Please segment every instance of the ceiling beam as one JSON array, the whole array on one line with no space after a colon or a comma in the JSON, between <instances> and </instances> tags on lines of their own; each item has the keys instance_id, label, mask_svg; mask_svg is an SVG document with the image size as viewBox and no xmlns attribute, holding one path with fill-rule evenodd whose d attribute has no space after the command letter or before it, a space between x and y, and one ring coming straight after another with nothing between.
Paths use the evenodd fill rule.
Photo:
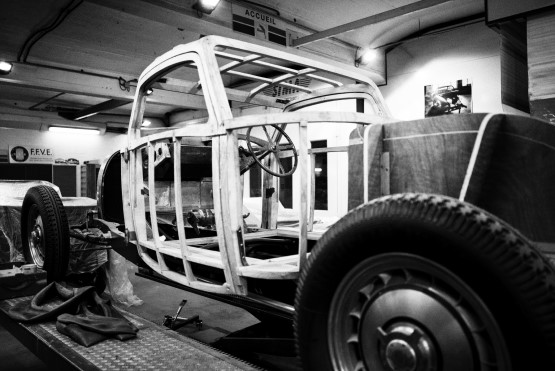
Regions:
<instances>
[{"instance_id":1,"label":"ceiling beam","mask_svg":"<svg viewBox=\"0 0 555 371\"><path fill-rule=\"evenodd\" d=\"M12 71L7 75L0 75L0 85L8 85L72 94L132 102L135 94L135 87L131 86L129 91L121 89L117 78L84 73L62 69L19 63L15 63ZM155 104L186 107L193 109L206 109L204 97L193 94L187 94L161 90L157 90L155 94L149 96L148 101Z\"/></svg>"},{"instance_id":2,"label":"ceiling beam","mask_svg":"<svg viewBox=\"0 0 555 371\"><path fill-rule=\"evenodd\" d=\"M123 99L132 100L134 95L130 92L124 91L119 88L119 84L117 78L106 77L44 66L20 63L14 63L12 71L6 75L0 75L0 84L24 87L56 92L81 95L111 99Z\"/></svg>"},{"instance_id":3,"label":"ceiling beam","mask_svg":"<svg viewBox=\"0 0 555 371\"><path fill-rule=\"evenodd\" d=\"M0 85L9 85L55 92L109 99L109 102L99 103L100 107L94 107L84 108L90 113L111 109L132 102L135 94L135 86L130 86L130 91L122 90L117 78L73 71L51 67L20 63L15 63L9 75L0 75ZM178 106L184 108L206 110L206 104L201 92L197 94L186 93L196 87L197 83L188 81L180 81L182 88L176 86L168 87L168 90L164 90L164 84L159 84L161 88L155 89L155 93L148 97L148 102L159 105ZM247 92L234 89L225 89L229 100L243 103L249 101ZM276 103L276 98L261 96L253 98L252 102L265 105L283 107ZM110 108L105 107L114 105Z\"/></svg>"},{"instance_id":4,"label":"ceiling beam","mask_svg":"<svg viewBox=\"0 0 555 371\"><path fill-rule=\"evenodd\" d=\"M410 14L444 3L454 0L422 0L413 3L380 13L355 21L338 26L293 40L292 43L295 48L310 43L360 28L398 17Z\"/></svg>"},{"instance_id":5,"label":"ceiling beam","mask_svg":"<svg viewBox=\"0 0 555 371\"><path fill-rule=\"evenodd\" d=\"M0 126L23 129L46 130L51 126L59 126L81 128L96 129L105 130L106 126L106 123L87 122L79 122L69 121L59 117L56 113L40 111L31 111L27 110L2 107L0 114Z\"/></svg>"}]
</instances>

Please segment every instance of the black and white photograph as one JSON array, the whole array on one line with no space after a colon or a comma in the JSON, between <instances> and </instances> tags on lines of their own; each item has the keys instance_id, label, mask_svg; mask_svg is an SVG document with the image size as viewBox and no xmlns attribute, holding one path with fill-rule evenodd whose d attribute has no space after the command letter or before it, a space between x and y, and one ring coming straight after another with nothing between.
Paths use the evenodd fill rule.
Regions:
<instances>
[{"instance_id":1,"label":"black and white photograph","mask_svg":"<svg viewBox=\"0 0 555 371\"><path fill-rule=\"evenodd\" d=\"M0 0L0 371L125 371L129 370L212 371L555 371L555 0Z\"/></svg>"},{"instance_id":2,"label":"black and white photograph","mask_svg":"<svg viewBox=\"0 0 555 371\"><path fill-rule=\"evenodd\" d=\"M462 80L462 79L444 84L436 85L427 85L424 87L425 117L436 116L451 114L472 113L472 85L469 79Z\"/></svg>"}]
</instances>

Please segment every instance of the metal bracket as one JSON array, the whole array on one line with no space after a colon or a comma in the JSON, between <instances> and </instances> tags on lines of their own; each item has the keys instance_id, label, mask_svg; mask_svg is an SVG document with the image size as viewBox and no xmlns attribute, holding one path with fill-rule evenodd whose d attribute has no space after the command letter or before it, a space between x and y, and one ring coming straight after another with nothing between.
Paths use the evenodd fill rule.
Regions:
<instances>
[{"instance_id":1,"label":"metal bracket","mask_svg":"<svg viewBox=\"0 0 555 371\"><path fill-rule=\"evenodd\" d=\"M137 241L137 235L135 231L129 231L127 228L125 231L125 241L126 247L130 242L131 241Z\"/></svg>"},{"instance_id":2,"label":"metal bracket","mask_svg":"<svg viewBox=\"0 0 555 371\"><path fill-rule=\"evenodd\" d=\"M129 154L130 152L128 148L126 148L122 151L123 153L123 158L126 163L129 161L129 156L130 158Z\"/></svg>"},{"instance_id":3,"label":"metal bracket","mask_svg":"<svg viewBox=\"0 0 555 371\"><path fill-rule=\"evenodd\" d=\"M86 225L86 229L89 229L89 223L92 224L96 215L97 218L98 214L98 211L96 210L88 210L87 212Z\"/></svg>"},{"instance_id":4,"label":"metal bracket","mask_svg":"<svg viewBox=\"0 0 555 371\"><path fill-rule=\"evenodd\" d=\"M247 266L248 264L246 258L246 247L245 242L243 236L242 230L243 229L239 228L236 233L238 242L241 260L241 262L243 266Z\"/></svg>"},{"instance_id":5,"label":"metal bracket","mask_svg":"<svg viewBox=\"0 0 555 371\"><path fill-rule=\"evenodd\" d=\"M275 188L274 187L270 187L265 189L265 198L271 198L275 192Z\"/></svg>"}]
</instances>

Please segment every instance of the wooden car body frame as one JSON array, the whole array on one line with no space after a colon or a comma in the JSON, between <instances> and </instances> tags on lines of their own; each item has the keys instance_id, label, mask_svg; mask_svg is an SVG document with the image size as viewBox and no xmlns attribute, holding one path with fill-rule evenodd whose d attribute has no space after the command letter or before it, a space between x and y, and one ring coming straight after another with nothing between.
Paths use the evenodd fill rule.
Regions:
<instances>
[{"instance_id":1,"label":"wooden car body frame","mask_svg":"<svg viewBox=\"0 0 555 371\"><path fill-rule=\"evenodd\" d=\"M151 269L168 279L191 288L218 294L249 295L246 278L273 280L296 279L307 259L307 241L318 239L323 233L312 231L314 216L314 193L308 190L314 188L314 172L307 169L315 163L311 159L314 155L307 147L307 124L326 122L360 124L383 123L391 121L382 97L374 82L358 70L321 63L299 53L289 53L225 38L209 36L192 43L176 47L153 62L140 77L131 116L127 147L121 151L121 174L124 215L127 234L137 247L139 256ZM299 231L281 229L277 227L278 191L262 202L262 227L257 232L245 233L242 212L242 178L239 172L238 135L240 130L263 125L296 126L300 143L298 150L300 181ZM177 212L175 222L179 236L178 240L164 241L159 235L154 196L145 201L144 171L148 174L148 189L155 189L156 144L170 141L176 158L180 158L182 146L187 144L210 143L212 150L212 176L216 237L186 238L184 214ZM150 87L162 73L185 63L191 63L197 66L200 80L186 87L193 92L195 86L202 86L209 117L205 123L185 125L179 128L168 128L146 136L141 136L141 126ZM262 237L284 237L298 240L298 253L273 259L258 259L245 256L245 241ZM306 75L326 85L322 90L304 89L307 94L287 106L260 94L263 88L280 85L302 89L287 82L291 77ZM281 73L273 79L253 75L245 76L259 85L247 92L225 88L221 76L225 74L242 74L233 68L250 63L260 65ZM323 101L365 99L374 111L374 115L351 112L298 112L299 108ZM284 108L286 112L233 117L229 100L234 100ZM225 277L223 284L199 280L191 267L192 263L223 270ZM340 82L321 75L321 70L357 81L357 85L345 86ZM174 161L174 189L180 189L182 169L180 161ZM171 270L165 262L168 257L182 259L183 272ZM278 187L277 178L264 172L263 187ZM294 69L262 61L269 56L273 59L303 67ZM181 210L183 204L181 192L175 192L175 210ZM202 247L211 243L219 244L219 251L206 250ZM148 165L145 170L141 150L148 152ZM217 57L232 61L220 67ZM337 147L322 150L326 152L347 151ZM152 228L152 236L147 236L147 224ZM247 52L246 56L237 55L235 51ZM151 211L148 221L146 211Z\"/></svg>"},{"instance_id":2,"label":"wooden car body frame","mask_svg":"<svg viewBox=\"0 0 555 371\"><path fill-rule=\"evenodd\" d=\"M288 52L212 36L173 49L153 62L139 78L130 121L127 146L109 158L100 170L98 197L100 219L91 218L79 229L98 228L96 238L134 262L147 264L151 278L243 307L262 320L271 318L274 330L291 331L290 320L294 313L295 345L304 370L354 369L503 370L554 369L555 329L554 210L555 194L552 190L555 168L555 125L534 118L501 114L452 115L402 122L393 121L375 84L357 69L320 62L298 51ZM328 233L315 230L315 160L317 155L348 152L348 200L350 211L332 224ZM53 203L58 194L44 185L25 196L23 212L31 231L42 230L42 215L27 210L51 209L44 219L50 230L57 230L63 214ZM260 222L248 225L243 211L245 192L243 174L254 166L261 166ZM298 226L283 227L279 222L279 179L295 171L294 209ZM323 131L326 124L341 129L332 133L350 134L347 145L308 149L309 125ZM371 113L335 112L327 103L346 99L364 103ZM264 90L277 87L307 93L288 103ZM164 113L165 126L151 131L141 128L146 114ZM200 213L206 188L204 207L214 209L201 226L193 208L198 196ZM22 239L32 240L39 250L47 239L22 230ZM244 115L253 105L272 108L273 113ZM259 150L252 150L250 132L260 128L258 134ZM310 77L310 84L291 83L292 78ZM291 169L284 170L283 158L293 158ZM49 268L63 268L66 264L60 259ZM61 249L59 243L49 243L51 252ZM177 75L182 67L197 74ZM165 106L161 112L149 104ZM247 142L248 152L238 143ZM281 148L283 137L290 141Z\"/></svg>"}]
</instances>

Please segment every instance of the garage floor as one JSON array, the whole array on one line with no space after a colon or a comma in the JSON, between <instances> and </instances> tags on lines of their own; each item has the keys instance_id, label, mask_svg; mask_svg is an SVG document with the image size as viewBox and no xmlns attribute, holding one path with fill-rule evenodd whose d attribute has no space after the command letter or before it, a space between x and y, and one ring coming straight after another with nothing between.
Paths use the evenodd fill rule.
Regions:
<instances>
[{"instance_id":1,"label":"garage floor","mask_svg":"<svg viewBox=\"0 0 555 371\"><path fill-rule=\"evenodd\" d=\"M161 325L165 314L174 315L181 300L186 299L187 303L179 316L186 317L198 314L203 322L202 328L198 329L192 324L177 330L182 334L209 344L231 333L258 323L258 320L245 310L191 293L146 279L135 275L136 267L129 265L129 276L134 288L134 293L145 302L141 305L125 308L127 311ZM47 366L0 325L0 363L2 370L7 371L37 371L48 370ZM267 356L265 360L265 366L271 370L282 370L291 371L300 369L295 359L287 357L275 357Z\"/></svg>"}]
</instances>

